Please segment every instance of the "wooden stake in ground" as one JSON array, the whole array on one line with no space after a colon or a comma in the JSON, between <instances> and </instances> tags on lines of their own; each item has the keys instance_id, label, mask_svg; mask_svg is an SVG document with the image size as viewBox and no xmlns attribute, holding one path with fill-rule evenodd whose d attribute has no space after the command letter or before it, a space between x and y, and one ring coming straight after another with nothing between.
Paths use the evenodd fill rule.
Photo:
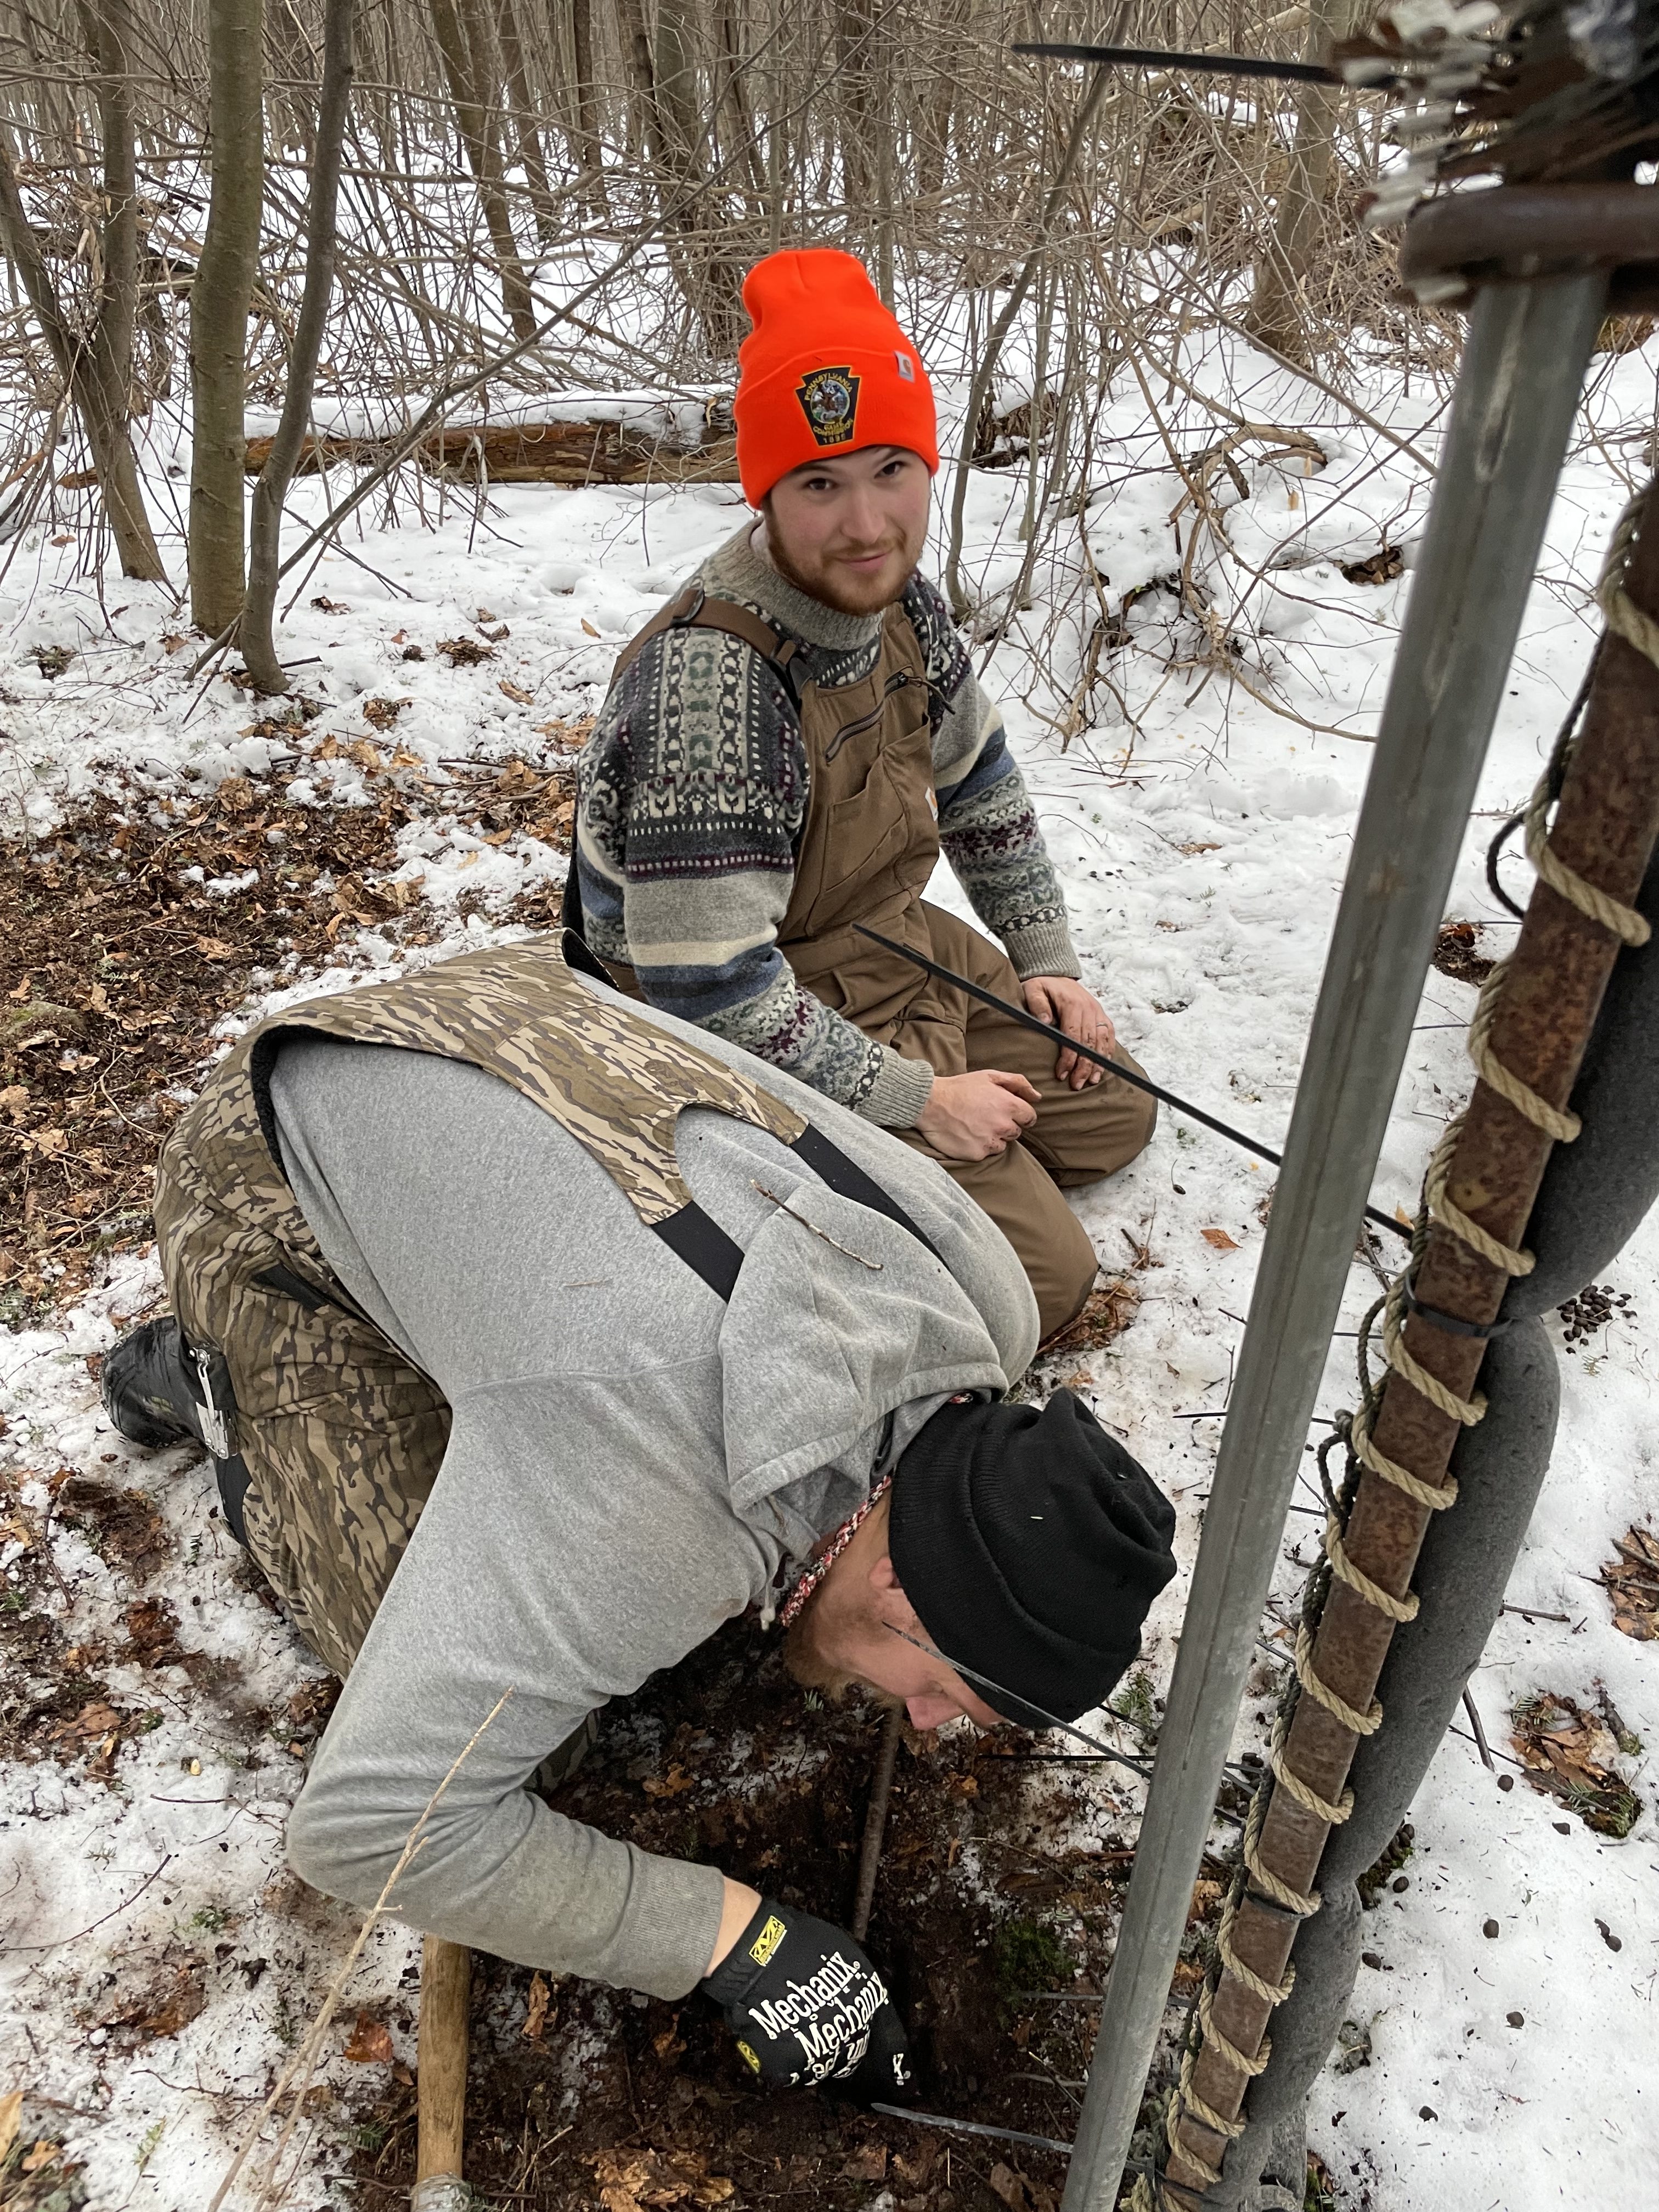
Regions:
<instances>
[{"instance_id":1,"label":"wooden stake in ground","mask_svg":"<svg viewBox=\"0 0 1659 2212\"><path fill-rule=\"evenodd\" d=\"M418 2035L416 2183L411 2198L411 2212L465 2212L472 2203L471 2192L462 2179L471 1955L468 1948L429 1935L423 1938L421 2012Z\"/></svg>"}]
</instances>

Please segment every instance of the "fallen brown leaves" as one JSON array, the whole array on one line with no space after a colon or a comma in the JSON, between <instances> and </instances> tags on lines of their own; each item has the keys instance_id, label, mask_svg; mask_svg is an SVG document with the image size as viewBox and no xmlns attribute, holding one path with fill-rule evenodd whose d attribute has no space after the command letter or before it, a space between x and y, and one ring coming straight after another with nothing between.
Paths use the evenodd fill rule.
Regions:
<instances>
[{"instance_id":1,"label":"fallen brown leaves","mask_svg":"<svg viewBox=\"0 0 1659 2212\"><path fill-rule=\"evenodd\" d=\"M1650 1528L1633 1525L1616 1543L1617 1557L1602 1568L1601 1578L1613 1599L1614 1627L1637 1640L1659 1639L1659 1539Z\"/></svg>"},{"instance_id":2,"label":"fallen brown leaves","mask_svg":"<svg viewBox=\"0 0 1659 2212\"><path fill-rule=\"evenodd\" d=\"M1619 1766L1620 1757L1635 1757L1642 1747L1602 1692L1598 1712L1585 1711L1571 1696L1542 1692L1516 1708L1513 1715L1513 1744L1533 1787L1553 1796L1595 1832L1621 1838L1629 1833L1644 1808Z\"/></svg>"},{"instance_id":3,"label":"fallen brown leaves","mask_svg":"<svg viewBox=\"0 0 1659 2212\"><path fill-rule=\"evenodd\" d=\"M1205 1241L1218 1251L1233 1251L1240 1249L1237 1242L1224 1231L1217 1226L1204 1227L1200 1232Z\"/></svg>"},{"instance_id":4,"label":"fallen brown leaves","mask_svg":"<svg viewBox=\"0 0 1659 2212\"><path fill-rule=\"evenodd\" d=\"M100 2014L97 2024L110 2033L112 2042L129 2051L144 2044L176 2033L203 2013L207 2001L199 1966L190 1962L161 1975L144 1991L124 1999Z\"/></svg>"},{"instance_id":5,"label":"fallen brown leaves","mask_svg":"<svg viewBox=\"0 0 1659 2212\"><path fill-rule=\"evenodd\" d=\"M1064 1333L1046 1347L1044 1357L1053 1358L1074 1358L1103 1348L1127 1328L1139 1307L1141 1291L1130 1275L1117 1275L1092 1291L1080 1313ZM1079 1370L1078 1376L1066 1378L1069 1388L1091 1379L1086 1370Z\"/></svg>"},{"instance_id":6,"label":"fallen brown leaves","mask_svg":"<svg viewBox=\"0 0 1659 2212\"><path fill-rule=\"evenodd\" d=\"M84 2187L78 2179L82 2167L69 2160L62 2144L52 2138L18 2134L21 2103L21 2094L15 2092L0 2102L0 2212L64 2212L87 2201Z\"/></svg>"},{"instance_id":7,"label":"fallen brown leaves","mask_svg":"<svg viewBox=\"0 0 1659 2212\"><path fill-rule=\"evenodd\" d=\"M501 766L471 770L459 764L452 764L463 799L457 810L487 843L500 845L516 834L528 834L562 850L568 849L574 824L575 789L573 763L562 759L550 769L535 767L516 757Z\"/></svg>"},{"instance_id":8,"label":"fallen brown leaves","mask_svg":"<svg viewBox=\"0 0 1659 2212\"><path fill-rule=\"evenodd\" d=\"M676 1763L665 1777L647 1777L641 1784L647 1796L659 1798L672 1797L696 1787L696 1778Z\"/></svg>"},{"instance_id":9,"label":"fallen brown leaves","mask_svg":"<svg viewBox=\"0 0 1659 2212\"><path fill-rule=\"evenodd\" d=\"M397 866L396 833L410 817L406 796L380 779L378 804L335 809L289 804L277 787L236 775L207 795L121 805L102 798L0 872L0 934L16 985L0 1027L0 1098L18 1141L0 1149L0 1285L37 1309L78 1294L100 1253L146 1234L155 1156L208 1054L216 1023L245 1000L256 968L276 966L289 952L319 964L330 954L334 885ZM212 895L208 881L254 876L230 896ZM302 722L271 725L296 750Z\"/></svg>"},{"instance_id":10,"label":"fallen brown leaves","mask_svg":"<svg viewBox=\"0 0 1659 2212\"><path fill-rule=\"evenodd\" d=\"M1486 981L1495 963L1493 959L1477 951L1478 926L1466 921L1449 921L1441 925L1431 960L1434 969L1449 978L1477 987Z\"/></svg>"},{"instance_id":11,"label":"fallen brown leaves","mask_svg":"<svg viewBox=\"0 0 1659 2212\"><path fill-rule=\"evenodd\" d=\"M1011 2212L1053 2212L1056 2201L1051 2191L1012 2166L1000 2161L993 2166L987 2179L990 2190Z\"/></svg>"},{"instance_id":12,"label":"fallen brown leaves","mask_svg":"<svg viewBox=\"0 0 1659 2212\"><path fill-rule=\"evenodd\" d=\"M709 2173L706 2159L696 2152L604 2149L591 2158L605 2212L645 2212L645 2208L665 2208L688 2204L708 2208L723 2204L735 2194L734 2184L727 2177Z\"/></svg>"},{"instance_id":13,"label":"fallen brown leaves","mask_svg":"<svg viewBox=\"0 0 1659 2212\"><path fill-rule=\"evenodd\" d=\"M390 2029L367 2012L360 2012L341 2055L346 2059L356 2063L375 2064L390 2064L395 2056Z\"/></svg>"},{"instance_id":14,"label":"fallen brown leaves","mask_svg":"<svg viewBox=\"0 0 1659 2212\"><path fill-rule=\"evenodd\" d=\"M1346 580L1354 584L1379 585L1399 577L1404 573L1403 552L1399 547L1385 543L1377 551L1361 560L1338 564Z\"/></svg>"},{"instance_id":15,"label":"fallen brown leaves","mask_svg":"<svg viewBox=\"0 0 1659 2212\"><path fill-rule=\"evenodd\" d=\"M80 1475L70 1475L57 1492L56 1513L59 1522L81 1533L94 1549L124 1569L134 1582L143 1583L168 1557L170 1540L164 1520L148 1493L137 1489L115 1489Z\"/></svg>"},{"instance_id":16,"label":"fallen brown leaves","mask_svg":"<svg viewBox=\"0 0 1659 2212\"><path fill-rule=\"evenodd\" d=\"M534 2042L540 2041L550 2020L556 2022L557 2010L553 2004L550 1986L541 1972L538 1972L532 1974L529 1990L526 2017L521 2033L524 2039Z\"/></svg>"}]
</instances>

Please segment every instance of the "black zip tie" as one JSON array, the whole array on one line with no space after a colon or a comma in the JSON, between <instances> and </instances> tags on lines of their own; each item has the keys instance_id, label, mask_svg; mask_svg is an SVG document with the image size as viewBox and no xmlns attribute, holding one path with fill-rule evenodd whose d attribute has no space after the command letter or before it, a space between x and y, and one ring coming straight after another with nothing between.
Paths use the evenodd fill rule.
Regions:
<instances>
[{"instance_id":1,"label":"black zip tie","mask_svg":"<svg viewBox=\"0 0 1659 2212\"><path fill-rule=\"evenodd\" d=\"M957 2131L1017 2143L1069 2157L1074 2149L1072 2143L1029 2132L957 2118L953 2117L905 2109L880 2102L872 2102L868 2110L915 2124Z\"/></svg>"},{"instance_id":2,"label":"black zip tie","mask_svg":"<svg viewBox=\"0 0 1659 2212\"><path fill-rule=\"evenodd\" d=\"M1405 1303L1409 1312L1425 1320L1438 1329L1467 1338L1486 1340L1503 1334L1514 1326L1515 1317L1498 1319L1486 1324L1474 1323L1448 1314L1421 1301L1415 1296L1408 1280L1404 1290Z\"/></svg>"},{"instance_id":3,"label":"black zip tie","mask_svg":"<svg viewBox=\"0 0 1659 2212\"><path fill-rule=\"evenodd\" d=\"M1489 844L1486 860L1486 880L1490 893L1516 920L1524 921L1526 911L1510 897L1499 881L1497 871L1506 842L1524 819L1524 813L1516 813L1508 817Z\"/></svg>"},{"instance_id":4,"label":"black zip tie","mask_svg":"<svg viewBox=\"0 0 1659 2212\"><path fill-rule=\"evenodd\" d=\"M861 924L854 924L854 931L910 962L933 976L961 990L1075 1054L1098 1066L1119 1079L1143 1091L1276 1167L1283 1164L1283 1154L1258 1141L1097 1049L1073 1039L1061 1030L932 959ZM1409 1238L1413 1231L1380 1207L1367 1201L1363 1209L1365 1218L1400 1237Z\"/></svg>"}]
</instances>

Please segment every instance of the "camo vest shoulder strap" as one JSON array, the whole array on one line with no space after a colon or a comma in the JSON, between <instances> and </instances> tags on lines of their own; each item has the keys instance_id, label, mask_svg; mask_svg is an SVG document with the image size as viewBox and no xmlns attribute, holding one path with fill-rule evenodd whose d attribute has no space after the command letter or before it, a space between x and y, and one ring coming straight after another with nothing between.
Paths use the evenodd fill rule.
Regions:
<instances>
[{"instance_id":1,"label":"camo vest shoulder strap","mask_svg":"<svg viewBox=\"0 0 1659 2212\"><path fill-rule=\"evenodd\" d=\"M808 1127L805 1119L717 1058L666 1033L631 1009L599 1000L574 978L551 941L542 939L459 957L397 981L304 1002L270 1017L244 1042L247 1067L266 1142L275 1151L269 1072L282 1036L298 1030L428 1053L477 1065L508 1083L557 1120L608 1173L641 1219L722 1295L729 1295L742 1252L696 1204L677 1165L674 1126L682 1109L694 1105L723 1112L794 1146Z\"/></svg>"}]
</instances>

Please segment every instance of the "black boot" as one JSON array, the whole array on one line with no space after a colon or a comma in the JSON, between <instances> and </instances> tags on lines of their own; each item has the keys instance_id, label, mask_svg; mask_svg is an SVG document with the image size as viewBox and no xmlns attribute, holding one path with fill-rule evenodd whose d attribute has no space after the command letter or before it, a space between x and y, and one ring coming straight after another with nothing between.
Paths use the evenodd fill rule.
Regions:
<instances>
[{"instance_id":1,"label":"black boot","mask_svg":"<svg viewBox=\"0 0 1659 2212\"><path fill-rule=\"evenodd\" d=\"M102 1401L113 1425L122 1436L146 1449L156 1450L187 1439L204 1444L198 1398L191 1388L183 1340L177 1319L167 1316L144 1322L128 1333L104 1358L100 1384Z\"/></svg>"}]
</instances>

